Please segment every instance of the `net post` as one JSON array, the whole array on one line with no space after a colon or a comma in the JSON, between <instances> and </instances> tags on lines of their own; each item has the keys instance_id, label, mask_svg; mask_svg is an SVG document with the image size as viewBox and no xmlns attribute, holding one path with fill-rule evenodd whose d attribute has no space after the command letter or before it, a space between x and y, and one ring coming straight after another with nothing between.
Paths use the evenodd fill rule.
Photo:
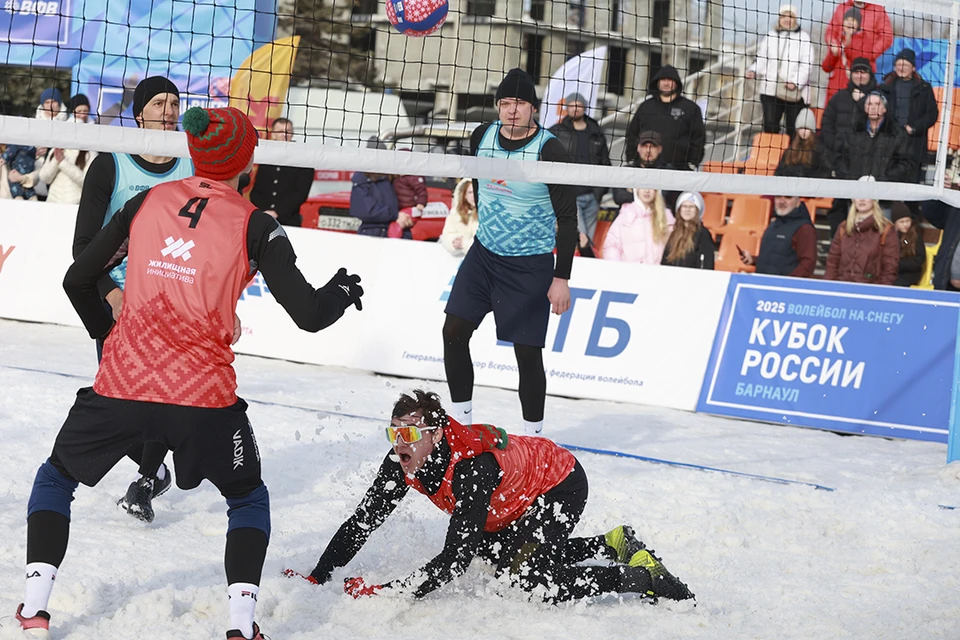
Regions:
<instances>
[{"instance_id":1,"label":"net post","mask_svg":"<svg viewBox=\"0 0 960 640\"><path fill-rule=\"evenodd\" d=\"M958 425L958 410L960 410L960 317L958 317L958 341L955 350L952 392L949 419L947 457L947 464L960 459L960 425Z\"/></svg>"},{"instance_id":2,"label":"net post","mask_svg":"<svg viewBox=\"0 0 960 640\"><path fill-rule=\"evenodd\" d=\"M939 135L939 140L936 157L934 185L941 193L945 186L946 160L950 134L956 57L956 51L958 39L958 27L960 27L960 3L952 3L950 29L944 83L944 104Z\"/></svg>"}]
</instances>

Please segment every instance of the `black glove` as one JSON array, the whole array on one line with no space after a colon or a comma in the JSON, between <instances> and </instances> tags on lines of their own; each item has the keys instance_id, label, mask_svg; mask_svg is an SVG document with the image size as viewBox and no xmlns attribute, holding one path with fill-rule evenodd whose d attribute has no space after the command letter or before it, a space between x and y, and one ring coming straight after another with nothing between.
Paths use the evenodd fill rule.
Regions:
<instances>
[{"instance_id":1,"label":"black glove","mask_svg":"<svg viewBox=\"0 0 960 640\"><path fill-rule=\"evenodd\" d=\"M352 275L348 274L345 268L340 268L334 276L321 290L332 293L345 302L344 309L348 308L351 304L355 305L358 310L362 310L361 296L364 294L363 289L359 284L361 278L357 275Z\"/></svg>"}]
</instances>

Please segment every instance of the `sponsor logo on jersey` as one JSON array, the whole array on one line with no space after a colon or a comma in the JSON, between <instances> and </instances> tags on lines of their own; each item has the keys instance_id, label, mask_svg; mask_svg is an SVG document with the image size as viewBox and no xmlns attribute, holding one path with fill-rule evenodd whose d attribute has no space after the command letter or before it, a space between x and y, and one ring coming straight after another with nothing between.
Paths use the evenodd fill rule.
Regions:
<instances>
[{"instance_id":1,"label":"sponsor logo on jersey","mask_svg":"<svg viewBox=\"0 0 960 640\"><path fill-rule=\"evenodd\" d=\"M166 248L162 249L161 253L164 257L171 256L175 258L180 258L186 262L192 257L189 251L197 245L191 240L186 242L181 238L174 240L172 235L165 240Z\"/></svg>"}]
</instances>

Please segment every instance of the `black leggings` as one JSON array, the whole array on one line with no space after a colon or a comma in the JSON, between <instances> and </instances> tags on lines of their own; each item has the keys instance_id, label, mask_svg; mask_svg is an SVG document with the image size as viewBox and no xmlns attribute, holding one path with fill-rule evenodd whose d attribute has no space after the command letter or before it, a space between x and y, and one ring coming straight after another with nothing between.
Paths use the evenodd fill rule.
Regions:
<instances>
[{"instance_id":1,"label":"black leggings","mask_svg":"<svg viewBox=\"0 0 960 640\"><path fill-rule=\"evenodd\" d=\"M795 121L797 116L806 106L802 99L798 102L787 102L779 99L774 96L762 95L760 97L762 107L763 123L763 132L768 133L780 134L780 123L785 114L785 126L787 135L793 137L795 130Z\"/></svg>"},{"instance_id":2,"label":"black leggings","mask_svg":"<svg viewBox=\"0 0 960 640\"><path fill-rule=\"evenodd\" d=\"M465 402L471 400L474 383L474 371L469 346L470 340L478 325L454 315L447 314L443 330L444 354L444 366L452 402ZM543 364L541 347L513 344L519 372L519 395L524 421L538 422L543 420L546 394L546 376Z\"/></svg>"},{"instance_id":3,"label":"black leggings","mask_svg":"<svg viewBox=\"0 0 960 640\"><path fill-rule=\"evenodd\" d=\"M480 556L496 564L498 575L507 575L511 582L525 591L538 590L546 602L559 602L596 596L608 593L641 592L649 588L649 574L643 569L624 566L574 566L580 562L591 559L615 559L615 552L606 544L604 535L581 538L569 538L579 520L587 501L588 485L585 473L578 461L569 476L556 487L538 498L521 520L498 532L485 534Z\"/></svg>"}]
</instances>

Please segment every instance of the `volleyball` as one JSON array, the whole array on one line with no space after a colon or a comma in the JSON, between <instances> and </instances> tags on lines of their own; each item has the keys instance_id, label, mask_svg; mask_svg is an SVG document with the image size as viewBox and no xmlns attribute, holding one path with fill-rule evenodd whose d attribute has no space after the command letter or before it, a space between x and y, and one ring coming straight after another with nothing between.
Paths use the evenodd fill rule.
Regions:
<instances>
[{"instance_id":1,"label":"volleyball","mask_svg":"<svg viewBox=\"0 0 960 640\"><path fill-rule=\"evenodd\" d=\"M392 25L400 32L407 36L418 37L426 36L436 31L443 25L448 13L448 0L387 0L386 9L387 16Z\"/></svg>"}]
</instances>

